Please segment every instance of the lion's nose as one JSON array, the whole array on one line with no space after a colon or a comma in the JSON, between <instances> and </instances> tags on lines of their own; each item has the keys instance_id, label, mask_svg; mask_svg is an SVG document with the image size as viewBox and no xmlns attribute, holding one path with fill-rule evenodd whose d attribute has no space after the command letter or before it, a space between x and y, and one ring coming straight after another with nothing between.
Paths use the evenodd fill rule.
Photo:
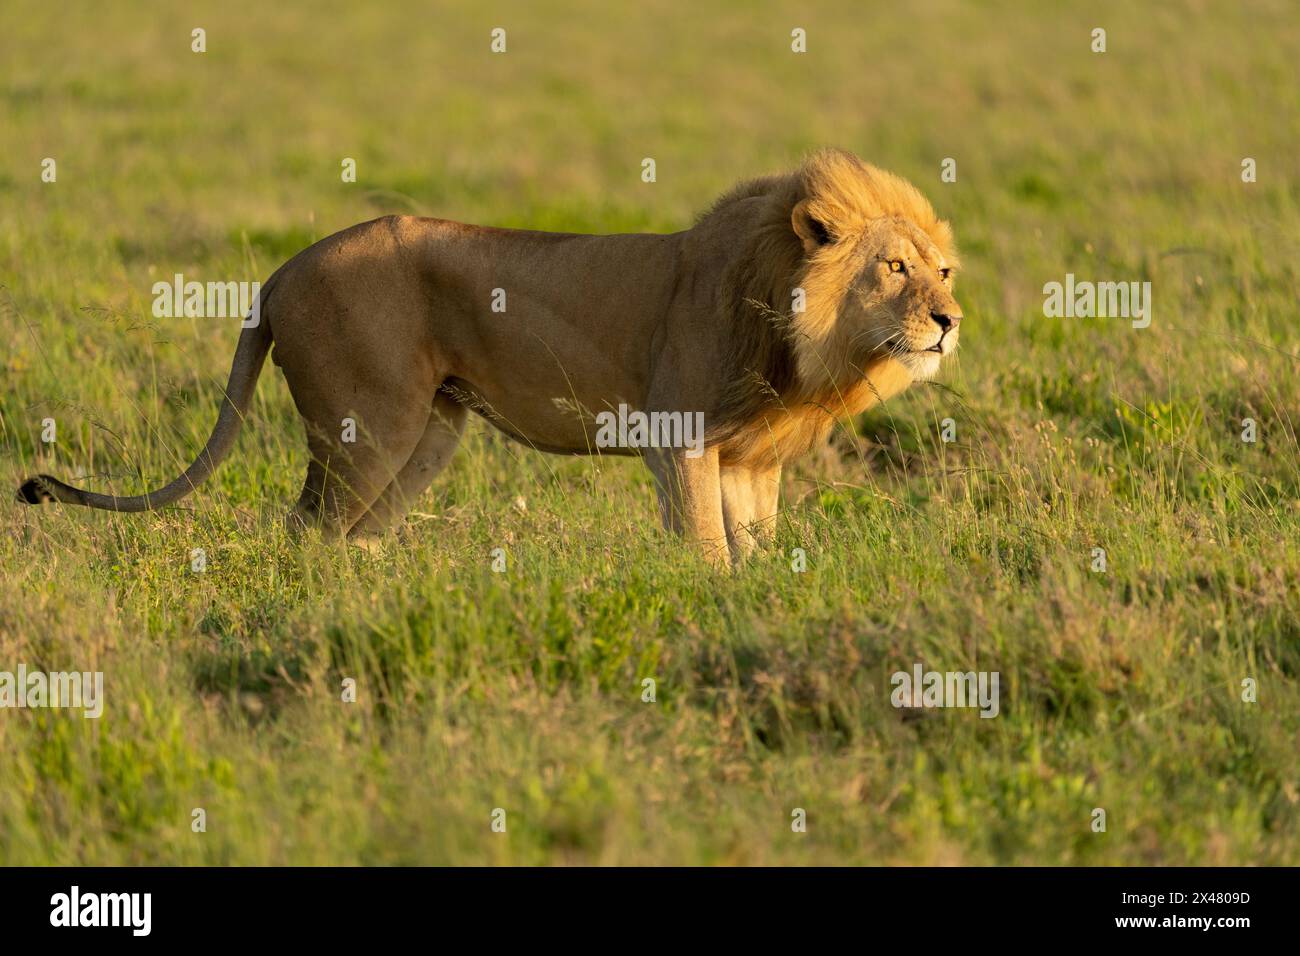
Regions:
<instances>
[{"instance_id":1,"label":"lion's nose","mask_svg":"<svg viewBox=\"0 0 1300 956\"><path fill-rule=\"evenodd\" d=\"M963 315L955 313L943 313L931 311L931 317L945 333L946 332L956 327L961 321Z\"/></svg>"}]
</instances>

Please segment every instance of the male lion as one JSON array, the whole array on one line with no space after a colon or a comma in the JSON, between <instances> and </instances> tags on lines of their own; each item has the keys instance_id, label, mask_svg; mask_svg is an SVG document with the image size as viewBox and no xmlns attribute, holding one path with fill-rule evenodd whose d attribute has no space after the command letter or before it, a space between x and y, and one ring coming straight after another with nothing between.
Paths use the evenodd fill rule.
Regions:
<instances>
[{"instance_id":1,"label":"male lion","mask_svg":"<svg viewBox=\"0 0 1300 956\"><path fill-rule=\"evenodd\" d=\"M470 409L530 447L554 453L593 453L592 414L624 405L638 411L704 414L705 448L605 448L608 453L643 455L657 482L662 520L714 560L740 559L776 512L781 466L824 438L837 416L850 416L932 374L956 346L962 313L951 292L957 260L950 229L913 185L841 151L824 149L790 174L762 178L736 186L689 230L667 235L573 235L482 227L426 218L392 216L357 225L317 242L282 266L262 288L260 323L242 331L216 426L204 449L182 475L156 492L128 497L88 492L43 475L24 482L17 497L134 512L166 506L191 492L231 450L270 345L306 426L311 461L292 523L319 527L329 535L370 536L393 525L449 462ZM348 418L356 422L355 442L341 439Z\"/></svg>"}]
</instances>

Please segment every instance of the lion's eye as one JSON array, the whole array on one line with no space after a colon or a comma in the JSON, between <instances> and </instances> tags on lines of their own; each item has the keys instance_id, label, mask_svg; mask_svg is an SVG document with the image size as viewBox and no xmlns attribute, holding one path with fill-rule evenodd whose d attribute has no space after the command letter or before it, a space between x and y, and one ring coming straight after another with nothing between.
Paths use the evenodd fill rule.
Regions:
<instances>
[{"instance_id":1,"label":"lion's eye","mask_svg":"<svg viewBox=\"0 0 1300 956\"><path fill-rule=\"evenodd\" d=\"M904 264L901 260L894 259L896 260L889 260L889 265L891 273L905 273L906 271Z\"/></svg>"},{"instance_id":2,"label":"lion's eye","mask_svg":"<svg viewBox=\"0 0 1300 956\"><path fill-rule=\"evenodd\" d=\"M951 268L943 268L938 271L942 280L947 281L951 276L952 272Z\"/></svg>"}]
</instances>

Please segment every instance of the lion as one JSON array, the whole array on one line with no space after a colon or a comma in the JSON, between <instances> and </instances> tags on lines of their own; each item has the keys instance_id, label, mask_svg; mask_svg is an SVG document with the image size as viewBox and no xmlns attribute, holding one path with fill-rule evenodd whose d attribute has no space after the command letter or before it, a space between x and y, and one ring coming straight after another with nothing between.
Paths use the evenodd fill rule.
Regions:
<instances>
[{"instance_id":1,"label":"lion","mask_svg":"<svg viewBox=\"0 0 1300 956\"><path fill-rule=\"evenodd\" d=\"M844 151L825 148L791 172L743 182L721 197L690 229L672 234L582 235L484 227L425 217L389 216L345 229L301 251L273 274L259 293L260 320L241 332L216 425L205 447L182 475L156 491L129 497L83 491L44 474L25 481L16 493L23 503L56 502L137 513L170 505L196 489L231 451L268 352L281 369L305 426L310 458L303 490L288 519L294 528L315 527L331 538L369 541L395 526L451 459L471 411L523 444L549 453L640 455L653 475L662 523L716 562L740 561L767 534L777 514L781 468L826 438L836 419L852 416L933 375L957 347L962 311L952 293L958 262L951 228L913 185ZM592 417L621 406L644 412L693 415L705 424L701 448L640 439L626 447L598 447Z\"/></svg>"}]
</instances>

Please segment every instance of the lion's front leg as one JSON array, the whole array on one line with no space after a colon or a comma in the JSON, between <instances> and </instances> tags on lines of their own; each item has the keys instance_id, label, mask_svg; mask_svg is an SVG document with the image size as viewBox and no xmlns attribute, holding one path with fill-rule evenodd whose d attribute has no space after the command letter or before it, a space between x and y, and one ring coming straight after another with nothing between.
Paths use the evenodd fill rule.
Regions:
<instances>
[{"instance_id":1,"label":"lion's front leg","mask_svg":"<svg viewBox=\"0 0 1300 956\"><path fill-rule=\"evenodd\" d=\"M666 528L680 534L695 545L712 563L726 565L729 555L727 535L723 519L718 457L717 448L710 448L698 457L688 457L686 449L649 449L646 454L646 462L656 480L662 520Z\"/></svg>"},{"instance_id":2,"label":"lion's front leg","mask_svg":"<svg viewBox=\"0 0 1300 956\"><path fill-rule=\"evenodd\" d=\"M738 560L749 554L756 544L769 539L773 531L777 509L781 469L778 464L762 468L734 465L720 468L720 484L724 525L733 558Z\"/></svg>"}]
</instances>

